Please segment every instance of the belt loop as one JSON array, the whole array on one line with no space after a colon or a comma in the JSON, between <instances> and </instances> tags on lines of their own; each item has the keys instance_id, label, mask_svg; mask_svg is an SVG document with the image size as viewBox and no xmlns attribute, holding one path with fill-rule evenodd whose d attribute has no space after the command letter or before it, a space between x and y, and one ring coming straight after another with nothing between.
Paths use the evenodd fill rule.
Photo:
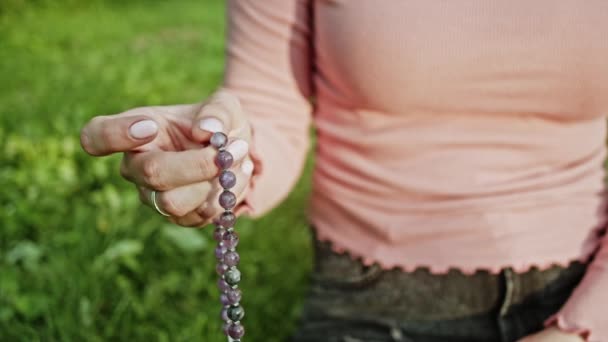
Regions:
<instances>
[{"instance_id":1,"label":"belt loop","mask_svg":"<svg viewBox=\"0 0 608 342\"><path fill-rule=\"evenodd\" d=\"M390 331L390 334L393 341L404 341L404 337L402 332L400 328L397 326L393 326Z\"/></svg>"},{"instance_id":2,"label":"belt loop","mask_svg":"<svg viewBox=\"0 0 608 342\"><path fill-rule=\"evenodd\" d=\"M510 308L513 303L516 291L515 276L513 269L509 267L504 269L503 272L505 284L505 292L499 313L500 317L504 317L508 313Z\"/></svg>"}]
</instances>

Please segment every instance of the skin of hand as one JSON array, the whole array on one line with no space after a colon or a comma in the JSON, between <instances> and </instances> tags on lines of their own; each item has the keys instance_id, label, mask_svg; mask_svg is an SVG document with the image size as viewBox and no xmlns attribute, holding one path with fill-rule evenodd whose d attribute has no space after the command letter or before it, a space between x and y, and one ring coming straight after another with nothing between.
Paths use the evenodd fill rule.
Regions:
<instances>
[{"instance_id":1,"label":"skin of hand","mask_svg":"<svg viewBox=\"0 0 608 342\"><path fill-rule=\"evenodd\" d=\"M221 131L228 136L227 150L234 156L234 162L230 169L236 175L237 183L231 190L237 197L237 203L243 199L254 165L249 156L252 133L251 128L237 98L225 90L219 90L205 102L196 104L135 108L119 114L93 117L81 130L81 146L91 156L104 156L116 153L124 153L120 169L121 176L137 186L142 203L152 206L150 195L152 190L157 190L156 201L162 211L170 215L169 220L179 225L189 227L200 227L208 224L223 211L218 202L218 197L222 190L217 179L220 171L214 161L218 150L208 143L213 132Z\"/></svg>"},{"instance_id":2,"label":"skin of hand","mask_svg":"<svg viewBox=\"0 0 608 342\"><path fill-rule=\"evenodd\" d=\"M564 332L555 327L549 327L535 334L531 335L519 340L519 342L584 342L585 340L580 336L576 334L572 334Z\"/></svg>"}]
</instances>

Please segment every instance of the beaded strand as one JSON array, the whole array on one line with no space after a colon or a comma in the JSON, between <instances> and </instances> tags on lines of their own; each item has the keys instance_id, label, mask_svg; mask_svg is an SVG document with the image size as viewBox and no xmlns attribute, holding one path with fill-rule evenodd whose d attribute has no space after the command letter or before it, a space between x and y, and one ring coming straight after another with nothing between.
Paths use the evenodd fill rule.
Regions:
<instances>
[{"instance_id":1,"label":"beaded strand","mask_svg":"<svg viewBox=\"0 0 608 342\"><path fill-rule=\"evenodd\" d=\"M236 185L236 175L228 169L233 165L233 156L225 149L228 139L224 133L218 132L213 134L210 141L211 145L219 150L215 162L220 169L219 182L223 189L219 197L219 204L225 210L215 222L216 226L214 233L214 238L218 243L214 253L218 261L216 269L219 276L218 285L220 292L220 299L222 304L221 317L224 322L223 327L223 333L229 337L229 341L240 342L246 331L241 323L245 313L244 309L240 304L242 293L238 286L241 279L241 274L237 266L240 260L236 247L239 242L239 237L234 228L236 221L236 216L232 211L236 204L236 195L229 190Z\"/></svg>"}]
</instances>

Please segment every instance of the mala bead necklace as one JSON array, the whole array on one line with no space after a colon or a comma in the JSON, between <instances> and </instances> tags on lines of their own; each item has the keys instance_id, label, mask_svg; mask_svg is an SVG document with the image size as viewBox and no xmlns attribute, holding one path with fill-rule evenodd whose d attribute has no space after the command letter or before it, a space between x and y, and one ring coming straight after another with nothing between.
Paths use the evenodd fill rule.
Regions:
<instances>
[{"instance_id":1,"label":"mala bead necklace","mask_svg":"<svg viewBox=\"0 0 608 342\"><path fill-rule=\"evenodd\" d=\"M240 238L234 229L236 217L232 210L235 206L237 199L235 194L229 190L236 185L236 175L228 169L233 165L233 156L225 149L228 139L224 133L216 132L211 136L210 144L219 150L216 159L216 163L220 169L219 182L223 189L219 197L219 204L225 210L215 222L214 238L218 243L214 253L218 261L216 269L219 276L218 285L220 292L220 299L222 304L221 317L224 322L223 331L228 337L229 341L240 342L246 330L241 323L245 313L243 308L240 304L242 293L238 286L242 275L237 267L241 258L236 250Z\"/></svg>"}]
</instances>

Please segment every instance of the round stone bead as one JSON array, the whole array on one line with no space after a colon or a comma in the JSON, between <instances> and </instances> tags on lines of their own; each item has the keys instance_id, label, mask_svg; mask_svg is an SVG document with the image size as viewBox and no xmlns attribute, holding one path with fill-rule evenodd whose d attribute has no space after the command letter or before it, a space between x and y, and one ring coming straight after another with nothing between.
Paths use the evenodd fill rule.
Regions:
<instances>
[{"instance_id":1,"label":"round stone bead","mask_svg":"<svg viewBox=\"0 0 608 342\"><path fill-rule=\"evenodd\" d=\"M227 311L228 316L232 321L237 322L243 319L245 313L244 309L240 306L230 306L228 309L228 313Z\"/></svg>"},{"instance_id":2,"label":"round stone bead","mask_svg":"<svg viewBox=\"0 0 608 342\"><path fill-rule=\"evenodd\" d=\"M210 141L211 145L217 148L220 148L225 146L227 142L228 138L227 137L224 133L220 132L216 132L211 136Z\"/></svg>"},{"instance_id":3,"label":"round stone bead","mask_svg":"<svg viewBox=\"0 0 608 342\"><path fill-rule=\"evenodd\" d=\"M224 306L221 311L221 318L224 322L228 322L230 320L228 316L228 306Z\"/></svg>"},{"instance_id":4,"label":"round stone bead","mask_svg":"<svg viewBox=\"0 0 608 342\"><path fill-rule=\"evenodd\" d=\"M235 339L239 339L243 337L245 333L245 330L243 326L239 324L233 323L232 323L229 328L228 330L228 334L231 338Z\"/></svg>"},{"instance_id":5,"label":"round stone bead","mask_svg":"<svg viewBox=\"0 0 608 342\"><path fill-rule=\"evenodd\" d=\"M215 249L215 255L218 260L222 260L225 256L225 255L228 251L228 249L226 246L222 245L218 245ZM231 265L227 264L229 266L233 266L235 265Z\"/></svg>"},{"instance_id":6,"label":"round stone bead","mask_svg":"<svg viewBox=\"0 0 608 342\"><path fill-rule=\"evenodd\" d=\"M224 189L229 189L235 186L236 182L236 178L235 174L231 171L227 170L223 170L219 176L219 181L221 185Z\"/></svg>"},{"instance_id":7,"label":"round stone bead","mask_svg":"<svg viewBox=\"0 0 608 342\"><path fill-rule=\"evenodd\" d=\"M222 227L229 228L233 227L236 221L236 217L235 214L230 211L224 211L220 216L218 222Z\"/></svg>"},{"instance_id":8,"label":"round stone bead","mask_svg":"<svg viewBox=\"0 0 608 342\"><path fill-rule=\"evenodd\" d=\"M227 323L224 323L222 328L223 332L226 336L229 336L229 332L231 325L231 323L229 322L225 322Z\"/></svg>"},{"instance_id":9,"label":"round stone bead","mask_svg":"<svg viewBox=\"0 0 608 342\"><path fill-rule=\"evenodd\" d=\"M224 278L228 284L233 286L237 284L241 281L241 275L240 271L236 268L229 268L224 274Z\"/></svg>"},{"instance_id":10,"label":"round stone bead","mask_svg":"<svg viewBox=\"0 0 608 342\"><path fill-rule=\"evenodd\" d=\"M235 289L230 288L226 293L226 294L231 305L235 305L239 303L240 302L242 298L242 294L241 290L237 288Z\"/></svg>"},{"instance_id":11,"label":"round stone bead","mask_svg":"<svg viewBox=\"0 0 608 342\"><path fill-rule=\"evenodd\" d=\"M226 292L232 289L231 287L224 279L220 278L218 281L218 288L219 288L221 292Z\"/></svg>"},{"instance_id":12,"label":"round stone bead","mask_svg":"<svg viewBox=\"0 0 608 342\"><path fill-rule=\"evenodd\" d=\"M228 294L222 293L220 296L220 302L224 305L229 305L231 304L229 299L227 295Z\"/></svg>"},{"instance_id":13,"label":"round stone bead","mask_svg":"<svg viewBox=\"0 0 608 342\"><path fill-rule=\"evenodd\" d=\"M223 275L229 270L229 266L225 264L221 263L218 263L216 266L216 271L219 275Z\"/></svg>"},{"instance_id":14,"label":"round stone bead","mask_svg":"<svg viewBox=\"0 0 608 342\"><path fill-rule=\"evenodd\" d=\"M234 208L236 204L236 199L237 201L236 195L230 191L226 190L225 190L220 194L219 201L220 205L225 209L228 210Z\"/></svg>"},{"instance_id":15,"label":"round stone bead","mask_svg":"<svg viewBox=\"0 0 608 342\"><path fill-rule=\"evenodd\" d=\"M225 235L227 231L225 228L221 227L217 227L214 231L214 232L213 236L215 241L220 242L223 240L223 236Z\"/></svg>"},{"instance_id":16,"label":"round stone bead","mask_svg":"<svg viewBox=\"0 0 608 342\"><path fill-rule=\"evenodd\" d=\"M223 262L230 267L238 265L240 258L239 254L235 251L227 251L223 256Z\"/></svg>"},{"instance_id":17,"label":"round stone bead","mask_svg":"<svg viewBox=\"0 0 608 342\"><path fill-rule=\"evenodd\" d=\"M216 158L216 162L218 166L222 169L227 169L231 167L233 163L233 157L231 153L227 151L223 150L225 151L219 151Z\"/></svg>"},{"instance_id":18,"label":"round stone bead","mask_svg":"<svg viewBox=\"0 0 608 342\"><path fill-rule=\"evenodd\" d=\"M224 246L230 250L236 248L239 242L239 238L238 234L234 231L232 231L226 233L223 238L223 242Z\"/></svg>"},{"instance_id":19,"label":"round stone bead","mask_svg":"<svg viewBox=\"0 0 608 342\"><path fill-rule=\"evenodd\" d=\"M220 277L217 282L218 287L220 291L220 292L224 293L232 289L231 285L228 284L224 279Z\"/></svg>"}]
</instances>

